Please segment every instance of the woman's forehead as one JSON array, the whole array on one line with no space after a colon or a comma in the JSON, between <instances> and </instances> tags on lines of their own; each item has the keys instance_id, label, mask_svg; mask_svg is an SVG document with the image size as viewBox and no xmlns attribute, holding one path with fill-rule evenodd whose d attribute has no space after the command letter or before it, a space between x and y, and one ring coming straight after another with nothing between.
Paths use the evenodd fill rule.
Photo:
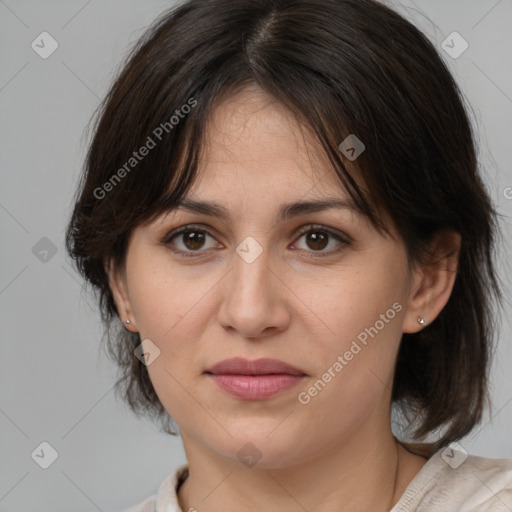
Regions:
<instances>
[{"instance_id":1,"label":"woman's forehead","mask_svg":"<svg viewBox=\"0 0 512 512\"><path fill-rule=\"evenodd\" d=\"M223 177L227 179L251 179L258 182L267 181L268 185L277 181L287 181L290 186L308 186L308 191L312 184L317 184L330 189L339 180L322 147L310 128L297 120L296 116L286 107L271 96L260 90L251 88L226 98L213 109L205 131L204 146L199 159L198 179L207 182Z\"/></svg>"}]
</instances>

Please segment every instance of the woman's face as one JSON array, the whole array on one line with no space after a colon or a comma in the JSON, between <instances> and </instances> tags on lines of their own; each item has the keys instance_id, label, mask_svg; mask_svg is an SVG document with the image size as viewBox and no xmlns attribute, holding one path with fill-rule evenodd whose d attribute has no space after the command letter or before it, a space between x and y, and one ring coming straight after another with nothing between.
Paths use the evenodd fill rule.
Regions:
<instances>
[{"instance_id":1,"label":"woman's face","mask_svg":"<svg viewBox=\"0 0 512 512\"><path fill-rule=\"evenodd\" d=\"M381 236L361 214L347 206L288 207L297 203L351 202L319 148L303 134L287 110L260 91L248 89L222 103L212 115L207 146L201 161L199 178L185 199L221 206L224 216L181 208L170 212L151 224L135 229L129 243L125 268L115 280L114 291L118 306L132 322L130 328L139 332L146 351L153 352L147 369L159 399L180 428L187 449L193 446L235 461L252 457L262 467L282 467L332 452L349 441L376 438L389 433L389 407L395 359L405 322L411 322L408 306L415 286L408 272L404 243ZM219 362L232 358L256 359L273 358L296 368L299 375L290 375L280 368L266 367L281 375L263 376L265 369L253 369L260 376L226 376L222 369L214 376L207 371ZM190 230L172 237L172 232L185 227Z\"/></svg>"}]
</instances>

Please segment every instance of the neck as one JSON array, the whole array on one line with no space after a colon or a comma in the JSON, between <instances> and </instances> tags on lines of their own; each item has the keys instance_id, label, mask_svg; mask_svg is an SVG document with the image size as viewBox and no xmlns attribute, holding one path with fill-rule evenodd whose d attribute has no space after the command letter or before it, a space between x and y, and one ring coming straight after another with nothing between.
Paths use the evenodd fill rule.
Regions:
<instances>
[{"instance_id":1,"label":"neck","mask_svg":"<svg viewBox=\"0 0 512 512\"><path fill-rule=\"evenodd\" d=\"M222 457L199 445L182 433L189 466L189 477L180 488L179 500L182 510L194 509L215 512L245 509L270 512L286 510L313 510L317 512L348 511L355 512L371 510L377 512L386 512L394 506L411 480L427 460L411 454L400 446L390 431L384 436L371 438L359 431L347 441L315 457L287 467L258 468L258 464L250 468Z\"/></svg>"}]
</instances>

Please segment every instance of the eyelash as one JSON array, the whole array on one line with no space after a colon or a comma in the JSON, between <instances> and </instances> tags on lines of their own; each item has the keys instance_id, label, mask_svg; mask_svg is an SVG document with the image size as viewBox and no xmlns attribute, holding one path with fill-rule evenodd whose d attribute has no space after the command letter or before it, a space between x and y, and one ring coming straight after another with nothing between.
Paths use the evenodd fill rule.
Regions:
<instances>
[{"instance_id":1,"label":"eyelash","mask_svg":"<svg viewBox=\"0 0 512 512\"><path fill-rule=\"evenodd\" d=\"M334 238L341 243L339 248L325 252L321 251L305 251L307 256L311 258L320 258L330 256L343 250L343 245L350 245L349 237L344 238L339 234L321 225L309 225L297 234L297 240L309 232L321 232L326 234L330 237ZM207 229L193 225L187 225L164 236L160 243L165 246L170 248L171 251L180 257L186 258L193 257L200 257L200 252L206 252L202 250L192 251L188 251L176 250L169 247L173 239L185 233L192 231L196 231L209 236L215 238Z\"/></svg>"}]
</instances>

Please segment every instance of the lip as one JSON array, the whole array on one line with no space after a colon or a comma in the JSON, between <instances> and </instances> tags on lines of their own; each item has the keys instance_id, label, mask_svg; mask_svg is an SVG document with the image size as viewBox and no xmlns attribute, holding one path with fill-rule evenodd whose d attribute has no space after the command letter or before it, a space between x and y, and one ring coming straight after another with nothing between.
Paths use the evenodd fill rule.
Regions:
<instances>
[{"instance_id":1,"label":"lip","mask_svg":"<svg viewBox=\"0 0 512 512\"><path fill-rule=\"evenodd\" d=\"M300 375L305 375L305 372L287 363L276 359L264 358L257 359L252 361L247 359L238 357L227 359L220 362L210 368L205 372L215 374L244 375L262 375L277 374Z\"/></svg>"},{"instance_id":2,"label":"lip","mask_svg":"<svg viewBox=\"0 0 512 512\"><path fill-rule=\"evenodd\" d=\"M249 400L262 400L282 393L297 385L306 375L303 371L287 363L276 359L262 358L252 361L242 358L232 358L220 362L210 368L204 373L226 392L238 398Z\"/></svg>"}]
</instances>

